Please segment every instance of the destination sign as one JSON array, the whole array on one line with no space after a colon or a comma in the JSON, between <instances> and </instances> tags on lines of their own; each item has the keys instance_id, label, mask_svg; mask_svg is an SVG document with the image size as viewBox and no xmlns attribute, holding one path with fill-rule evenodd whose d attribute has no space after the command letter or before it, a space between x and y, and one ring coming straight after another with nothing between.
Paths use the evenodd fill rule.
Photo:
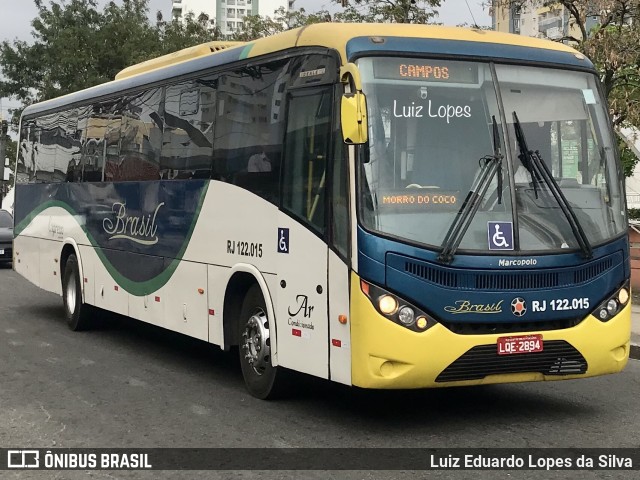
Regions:
<instances>
[{"instance_id":1,"label":"destination sign","mask_svg":"<svg viewBox=\"0 0 640 480\"><path fill-rule=\"evenodd\" d=\"M429 61L413 59L400 58L396 59L391 58L375 59L374 64L374 78L381 79L416 80L426 80L432 82L474 84L478 83L478 71L477 66L467 63L457 62Z\"/></svg>"},{"instance_id":2,"label":"destination sign","mask_svg":"<svg viewBox=\"0 0 640 480\"><path fill-rule=\"evenodd\" d=\"M400 213L440 210L457 210L459 207L459 192L445 191L438 189L415 189L415 192L408 192L407 190L399 191L395 190L381 193L378 198L378 207L384 211L392 211Z\"/></svg>"}]
</instances>

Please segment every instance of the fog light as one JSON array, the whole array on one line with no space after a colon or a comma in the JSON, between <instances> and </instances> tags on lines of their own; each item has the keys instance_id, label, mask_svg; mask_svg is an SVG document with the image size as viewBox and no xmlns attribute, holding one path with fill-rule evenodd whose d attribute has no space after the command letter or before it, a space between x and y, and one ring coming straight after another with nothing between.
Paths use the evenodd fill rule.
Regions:
<instances>
[{"instance_id":1,"label":"fog light","mask_svg":"<svg viewBox=\"0 0 640 480\"><path fill-rule=\"evenodd\" d=\"M625 305L629 299L629 293L627 289L625 288L621 288L621 289L618 293L618 301L619 301L621 305Z\"/></svg>"},{"instance_id":2,"label":"fog light","mask_svg":"<svg viewBox=\"0 0 640 480\"><path fill-rule=\"evenodd\" d=\"M428 323L426 318L424 317L418 317L418 318L416 321L416 325L419 329L423 330L427 327Z\"/></svg>"},{"instance_id":3,"label":"fog light","mask_svg":"<svg viewBox=\"0 0 640 480\"><path fill-rule=\"evenodd\" d=\"M607 302L606 309L608 311L609 315L613 316L616 312L618 307L616 300L612 299Z\"/></svg>"},{"instance_id":4,"label":"fog light","mask_svg":"<svg viewBox=\"0 0 640 480\"><path fill-rule=\"evenodd\" d=\"M409 307L406 306L401 308L399 312L398 319L405 325L409 325L413 324L415 315L413 310Z\"/></svg>"},{"instance_id":5,"label":"fog light","mask_svg":"<svg viewBox=\"0 0 640 480\"><path fill-rule=\"evenodd\" d=\"M379 304L379 308L382 313L386 315L390 315L394 314L397 310L398 304L395 298L389 295L383 295L378 300Z\"/></svg>"}]
</instances>

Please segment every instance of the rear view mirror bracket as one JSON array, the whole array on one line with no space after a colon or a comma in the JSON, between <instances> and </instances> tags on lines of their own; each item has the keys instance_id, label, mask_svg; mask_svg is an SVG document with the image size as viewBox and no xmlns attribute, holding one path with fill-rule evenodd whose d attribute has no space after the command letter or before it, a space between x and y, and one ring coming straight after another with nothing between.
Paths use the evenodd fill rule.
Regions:
<instances>
[{"instance_id":1,"label":"rear view mirror bracket","mask_svg":"<svg viewBox=\"0 0 640 480\"><path fill-rule=\"evenodd\" d=\"M362 90L362 86L359 72L355 64L350 63L340 68L340 78L342 83L351 85L354 91L348 93L344 93L341 102L341 124L344 143L350 145L359 145L367 142L368 130L366 98Z\"/></svg>"}]
</instances>

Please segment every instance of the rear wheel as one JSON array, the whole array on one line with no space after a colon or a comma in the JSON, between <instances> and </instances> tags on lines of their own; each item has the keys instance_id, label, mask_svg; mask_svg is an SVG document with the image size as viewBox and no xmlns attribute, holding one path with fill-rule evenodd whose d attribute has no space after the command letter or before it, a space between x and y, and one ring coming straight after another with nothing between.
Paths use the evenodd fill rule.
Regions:
<instances>
[{"instance_id":1,"label":"rear wheel","mask_svg":"<svg viewBox=\"0 0 640 480\"><path fill-rule=\"evenodd\" d=\"M84 330L90 327L91 306L82 303L82 287L77 258L74 253L67 258L63 275L62 288L62 293L66 319L68 325L71 330L76 331Z\"/></svg>"},{"instance_id":2,"label":"rear wheel","mask_svg":"<svg viewBox=\"0 0 640 480\"><path fill-rule=\"evenodd\" d=\"M271 359L271 346L270 325L266 310L266 305L260 287L256 284L251 287L244 298L239 323L239 354L242 371L246 386L252 396L262 399L271 399L284 393L285 373L282 368L272 366Z\"/></svg>"}]
</instances>

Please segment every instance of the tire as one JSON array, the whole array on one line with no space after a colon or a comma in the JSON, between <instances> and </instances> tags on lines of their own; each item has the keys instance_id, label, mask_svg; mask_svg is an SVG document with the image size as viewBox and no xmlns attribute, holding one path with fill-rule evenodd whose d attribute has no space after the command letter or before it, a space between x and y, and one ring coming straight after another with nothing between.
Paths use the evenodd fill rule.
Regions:
<instances>
[{"instance_id":1,"label":"tire","mask_svg":"<svg viewBox=\"0 0 640 480\"><path fill-rule=\"evenodd\" d=\"M271 399L280 397L286 392L286 372L280 367L274 367L271 363L271 340L269 334L270 323L266 311L266 305L260 287L255 283L248 291L244 299L238 324L239 354L241 367L246 387L251 395L260 399Z\"/></svg>"},{"instance_id":2,"label":"tire","mask_svg":"<svg viewBox=\"0 0 640 480\"><path fill-rule=\"evenodd\" d=\"M64 271L62 285L62 293L66 319L68 327L73 331L80 331L88 329L91 324L91 307L82 302L82 287L77 258L75 254L71 254L67 259Z\"/></svg>"}]
</instances>

